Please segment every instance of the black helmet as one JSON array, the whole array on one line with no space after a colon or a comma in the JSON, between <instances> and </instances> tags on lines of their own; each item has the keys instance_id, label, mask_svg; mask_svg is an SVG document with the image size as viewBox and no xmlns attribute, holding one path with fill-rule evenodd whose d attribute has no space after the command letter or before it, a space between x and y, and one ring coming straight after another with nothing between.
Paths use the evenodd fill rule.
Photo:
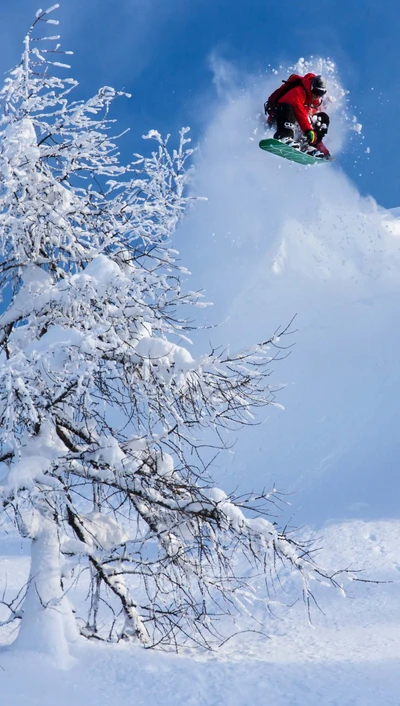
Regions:
<instances>
[{"instance_id":1,"label":"black helmet","mask_svg":"<svg viewBox=\"0 0 400 706\"><path fill-rule=\"evenodd\" d=\"M326 93L327 91L325 79L320 75L316 75L313 79L311 83L311 92L315 95L319 97L323 97Z\"/></svg>"}]
</instances>

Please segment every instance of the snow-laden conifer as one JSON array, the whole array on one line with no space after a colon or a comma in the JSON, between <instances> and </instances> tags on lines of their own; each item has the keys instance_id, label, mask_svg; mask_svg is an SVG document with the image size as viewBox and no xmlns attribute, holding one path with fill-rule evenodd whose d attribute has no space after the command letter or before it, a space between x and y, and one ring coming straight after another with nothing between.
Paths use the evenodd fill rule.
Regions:
<instances>
[{"instance_id":1,"label":"snow-laden conifer","mask_svg":"<svg viewBox=\"0 0 400 706\"><path fill-rule=\"evenodd\" d=\"M277 494L262 492L235 498L214 487L208 466L210 453L202 455L202 446L224 447L224 432L247 424L255 408L275 402L268 378L270 361L279 349L278 336L240 353L212 350L194 359L190 352L188 311L201 302L197 293L181 291L181 269L169 241L186 208L187 161L191 154L186 128L181 131L179 147L171 150L156 130L146 136L157 144L148 157L136 155L128 166L121 165L109 113L112 102L122 94L106 86L87 101L73 99L75 81L61 77L66 62L55 37L38 39L37 31L55 7L39 13L25 40L22 62L10 73L0 94L0 281L2 300L0 323L0 454L4 470L0 491L3 513L33 545L29 581L16 598L4 600L10 610L7 622L20 621L19 643L64 652L77 635L113 641L133 639L147 646L209 645L218 635L222 615L240 613L253 574L263 575L269 586L271 577L281 570L298 574L306 601L310 595L307 581L324 576L306 549L269 519Z\"/></svg>"}]
</instances>

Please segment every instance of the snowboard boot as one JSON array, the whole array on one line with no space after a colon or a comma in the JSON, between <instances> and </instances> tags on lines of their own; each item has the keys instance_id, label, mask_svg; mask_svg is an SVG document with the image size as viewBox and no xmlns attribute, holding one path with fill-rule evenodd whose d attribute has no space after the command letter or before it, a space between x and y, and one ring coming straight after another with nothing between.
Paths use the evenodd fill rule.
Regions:
<instances>
[{"instance_id":1,"label":"snowboard boot","mask_svg":"<svg viewBox=\"0 0 400 706\"><path fill-rule=\"evenodd\" d=\"M282 116L278 113L277 129L274 135L274 139L276 139L286 143L287 140L294 140L294 132L295 124L287 120L285 121L278 119Z\"/></svg>"},{"instance_id":2,"label":"snowboard boot","mask_svg":"<svg viewBox=\"0 0 400 706\"><path fill-rule=\"evenodd\" d=\"M316 147L307 143L305 143L302 148L301 150L302 152L311 156L315 156L320 154Z\"/></svg>"},{"instance_id":3,"label":"snowboard boot","mask_svg":"<svg viewBox=\"0 0 400 706\"><path fill-rule=\"evenodd\" d=\"M291 147L295 149L300 149L300 143L296 141L293 137L284 137L280 138L274 138L277 139L284 144L286 144Z\"/></svg>"}]
</instances>

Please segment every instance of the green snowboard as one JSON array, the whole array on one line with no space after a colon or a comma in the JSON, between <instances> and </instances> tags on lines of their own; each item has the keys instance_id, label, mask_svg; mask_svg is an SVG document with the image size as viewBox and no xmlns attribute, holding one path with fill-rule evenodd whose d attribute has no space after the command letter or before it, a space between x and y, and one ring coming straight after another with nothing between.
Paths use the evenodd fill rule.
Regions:
<instances>
[{"instance_id":1,"label":"green snowboard","mask_svg":"<svg viewBox=\"0 0 400 706\"><path fill-rule=\"evenodd\" d=\"M306 165L325 163L329 161L323 158L316 158L310 155L304 153L299 150L294 148L275 139L270 138L268 139L264 139L259 142L259 147L264 150L276 155L295 162Z\"/></svg>"}]
</instances>

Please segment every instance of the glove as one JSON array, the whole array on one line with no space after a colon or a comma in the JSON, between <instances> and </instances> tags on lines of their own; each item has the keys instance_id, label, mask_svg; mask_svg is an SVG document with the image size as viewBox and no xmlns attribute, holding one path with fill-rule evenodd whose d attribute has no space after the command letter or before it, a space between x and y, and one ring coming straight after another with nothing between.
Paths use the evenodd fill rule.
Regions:
<instances>
[{"instance_id":1,"label":"glove","mask_svg":"<svg viewBox=\"0 0 400 706\"><path fill-rule=\"evenodd\" d=\"M306 137L307 141L310 145L315 145L317 141L317 135L315 131L313 130L308 130L304 132L304 136Z\"/></svg>"}]
</instances>

